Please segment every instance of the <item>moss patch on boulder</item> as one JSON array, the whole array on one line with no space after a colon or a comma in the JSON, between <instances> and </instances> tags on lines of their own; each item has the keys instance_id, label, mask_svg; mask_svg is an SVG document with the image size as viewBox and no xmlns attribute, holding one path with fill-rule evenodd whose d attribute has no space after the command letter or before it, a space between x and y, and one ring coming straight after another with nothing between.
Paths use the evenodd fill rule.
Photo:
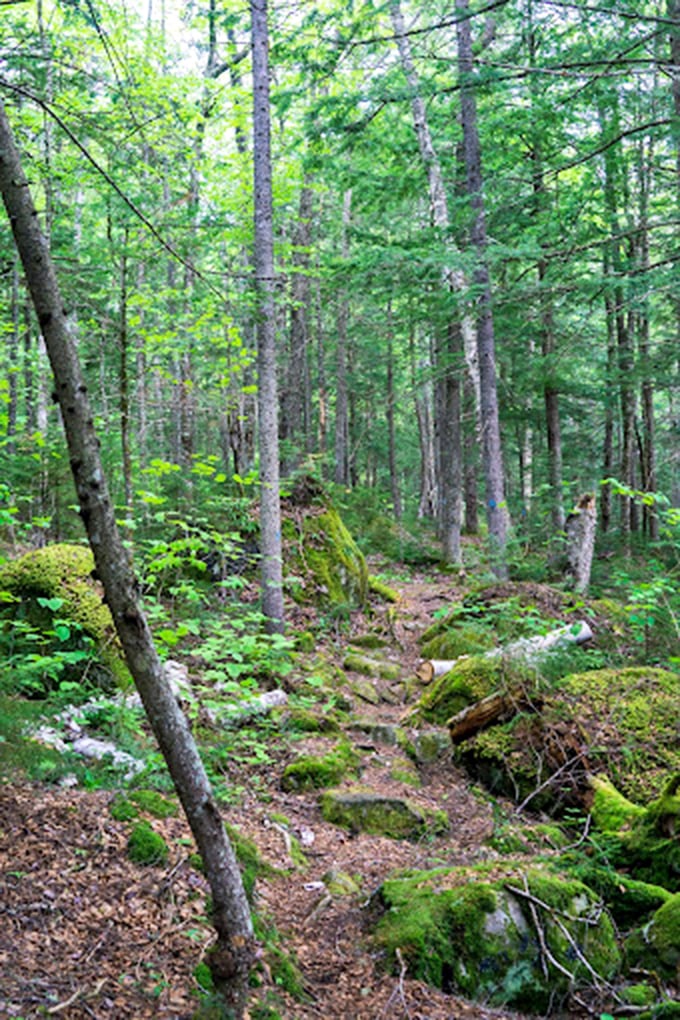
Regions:
<instances>
[{"instance_id":1,"label":"moss patch on boulder","mask_svg":"<svg viewBox=\"0 0 680 1020\"><path fill-rule=\"evenodd\" d=\"M593 892L579 882L534 866L524 872L519 865L497 865L485 869L457 868L411 873L384 881L376 900L383 912L375 928L375 937L391 964L398 968L397 949L412 975L447 991L490 1002L544 1014L546 1009L568 995L572 988L592 983L592 975L583 959L604 979L610 979L620 968L621 960L612 923Z\"/></svg>"},{"instance_id":2,"label":"moss patch on boulder","mask_svg":"<svg viewBox=\"0 0 680 1020\"><path fill-rule=\"evenodd\" d=\"M322 814L326 821L350 830L355 833L362 832L399 839L417 839L427 834L439 834L449 831L448 817L444 811L431 811L402 798L382 795L362 788L354 788L346 790L330 790L321 796L320 803Z\"/></svg>"},{"instance_id":3,"label":"moss patch on boulder","mask_svg":"<svg viewBox=\"0 0 680 1020\"><path fill-rule=\"evenodd\" d=\"M499 657L472 656L458 661L450 671L434 680L423 693L416 705L414 714L430 722L443 725L454 715L472 703L485 697L504 684L509 666Z\"/></svg>"},{"instance_id":4,"label":"moss patch on boulder","mask_svg":"<svg viewBox=\"0 0 680 1020\"><path fill-rule=\"evenodd\" d=\"M21 606L35 626L49 628L52 623L52 614L39 604L38 599L61 599L58 617L74 622L93 642L100 661L106 673L113 682L124 685L130 682L130 676L117 640L111 614L93 580L94 560L90 549L81 546L65 544L54 544L28 553L0 566L0 591L5 591L19 599ZM16 613L18 604L11 604L3 613Z\"/></svg>"},{"instance_id":5,"label":"moss patch on boulder","mask_svg":"<svg viewBox=\"0 0 680 1020\"><path fill-rule=\"evenodd\" d=\"M677 893L655 912L650 922L631 934L625 944L625 955L628 966L647 969L655 972L672 981L680 983L680 893Z\"/></svg>"},{"instance_id":6,"label":"moss patch on boulder","mask_svg":"<svg viewBox=\"0 0 680 1020\"><path fill-rule=\"evenodd\" d=\"M680 727L680 675L656 668L636 668L598 670L566 676L542 695L543 702L540 714L521 716L478 733L455 749L456 759L494 792L506 794L519 801L536 792L530 806L556 813L566 806L591 802L590 776L605 771L622 797L613 814L632 811L624 802L650 802L668 775L680 771L680 746L676 736ZM599 810L614 811L612 800L606 801L604 788L599 791ZM545 783L554 774L554 784Z\"/></svg>"}]
</instances>

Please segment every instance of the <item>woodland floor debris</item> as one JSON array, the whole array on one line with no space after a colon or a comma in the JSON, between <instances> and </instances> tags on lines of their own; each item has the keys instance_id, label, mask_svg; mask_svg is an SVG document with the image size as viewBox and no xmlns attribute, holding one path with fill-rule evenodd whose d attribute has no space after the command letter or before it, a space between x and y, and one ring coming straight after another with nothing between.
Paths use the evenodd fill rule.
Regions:
<instances>
[{"instance_id":1,"label":"woodland floor debris","mask_svg":"<svg viewBox=\"0 0 680 1020\"><path fill-rule=\"evenodd\" d=\"M133 821L111 817L117 793L8 784L0 787L0 1013L1 1020L35 1020L49 1014L73 1020L142 1020L154 1017L190 1020L199 1000L197 972L214 935L206 917L207 885L196 863L190 832L182 816L149 817L149 823L171 850L166 864L139 866L128 860L127 845ZM296 958L305 995L301 1001L282 989L275 959L264 956L259 965L249 1007L250 1020L276 1015L288 1020L511 1020L520 1014L460 999L409 978L404 967L389 975L367 930L367 903L382 883L398 869L456 868L501 859L494 847L508 830L497 819L512 816L512 805L481 795L448 756L419 760L421 787L408 789L400 779L405 754L398 742L385 742L367 723L397 727L405 707L382 702L378 706L356 705L363 723L354 745L362 761L362 784L384 797L403 795L425 808L447 811L450 831L414 842L343 830L322 820L317 789L283 792L280 780L292 754L272 747L273 763L229 766L243 791L225 810L226 822L254 844L267 867L255 884L256 907L265 924L279 932L281 949ZM405 675L414 672L418 659L417 636L430 622L433 609L447 604L453 594L450 582L420 578L405 586L398 618L388 623L398 642ZM296 753L318 754L337 744L338 734L309 732L296 741ZM579 1020L601 1004L592 1002L568 1015ZM347 876L340 890L327 876ZM533 848L528 838L522 843L530 861Z\"/></svg>"}]
</instances>

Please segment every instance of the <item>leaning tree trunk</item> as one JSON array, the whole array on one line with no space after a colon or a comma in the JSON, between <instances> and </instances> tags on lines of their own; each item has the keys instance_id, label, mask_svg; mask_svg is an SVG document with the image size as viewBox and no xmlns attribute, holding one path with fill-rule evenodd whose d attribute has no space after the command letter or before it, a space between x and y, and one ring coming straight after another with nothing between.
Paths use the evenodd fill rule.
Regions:
<instances>
[{"instance_id":1,"label":"leaning tree trunk","mask_svg":"<svg viewBox=\"0 0 680 1020\"><path fill-rule=\"evenodd\" d=\"M280 493L279 486L278 396L275 324L273 236L273 208L271 162L267 0L251 0L251 13L253 77L253 127L255 272L258 307L257 335L258 339L258 406L259 428L262 607L270 633L282 632L284 627Z\"/></svg>"},{"instance_id":2,"label":"leaning tree trunk","mask_svg":"<svg viewBox=\"0 0 680 1020\"><path fill-rule=\"evenodd\" d=\"M482 449L489 534L492 544L493 563L492 568L499 578L507 578L506 552L508 517L504 488L504 473L497 397L495 343L490 281L486 259L486 228L482 181L481 156L477 124L476 101L470 79L473 69L473 60L468 0L456 0L459 77L461 81L461 114L468 197L472 208L471 242L477 253L477 262L473 279L478 289L477 344L479 360L482 434Z\"/></svg>"},{"instance_id":3,"label":"leaning tree trunk","mask_svg":"<svg viewBox=\"0 0 680 1020\"><path fill-rule=\"evenodd\" d=\"M250 913L235 855L228 839L210 785L188 723L166 679L140 604L136 579L118 528L103 469L87 390L46 239L40 229L36 212L4 108L0 103L0 188L54 375L56 395L61 410L80 511L120 641L154 733L162 751L202 857L213 897L213 921L219 938L210 959L215 982L235 1016L242 1017L245 1008L249 974L256 952Z\"/></svg>"}]
</instances>

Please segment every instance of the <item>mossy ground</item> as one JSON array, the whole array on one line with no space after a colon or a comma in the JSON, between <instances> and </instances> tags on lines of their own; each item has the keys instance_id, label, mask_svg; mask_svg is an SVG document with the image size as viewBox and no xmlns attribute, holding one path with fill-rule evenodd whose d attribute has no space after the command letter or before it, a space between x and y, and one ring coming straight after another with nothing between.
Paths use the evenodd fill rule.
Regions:
<instances>
[{"instance_id":1,"label":"mossy ground","mask_svg":"<svg viewBox=\"0 0 680 1020\"><path fill-rule=\"evenodd\" d=\"M347 742L341 742L338 747L322 756L303 755L285 767L281 781L281 789L291 792L323 788L336 785L349 774L356 774L360 761L359 757Z\"/></svg>"}]
</instances>

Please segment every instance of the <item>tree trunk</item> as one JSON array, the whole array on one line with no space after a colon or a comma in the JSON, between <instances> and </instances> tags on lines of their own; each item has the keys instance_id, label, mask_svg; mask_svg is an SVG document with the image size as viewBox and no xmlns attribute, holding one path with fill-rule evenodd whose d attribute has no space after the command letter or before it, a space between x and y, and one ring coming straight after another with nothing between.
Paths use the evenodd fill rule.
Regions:
<instances>
[{"instance_id":1,"label":"tree trunk","mask_svg":"<svg viewBox=\"0 0 680 1020\"><path fill-rule=\"evenodd\" d=\"M580 498L576 506L566 521L568 573L575 591L579 593L585 593L589 586L592 560L594 548L596 525L596 511L595 498L593 494L587 493Z\"/></svg>"},{"instance_id":2,"label":"tree trunk","mask_svg":"<svg viewBox=\"0 0 680 1020\"><path fill-rule=\"evenodd\" d=\"M336 367L335 445L335 462L334 481L340 485L347 486L351 485L350 468L349 403L348 384L348 334L349 302L346 285L340 295L337 322ZM351 210L352 192L349 188L343 195L341 250L342 259L346 262L349 256L349 227L351 220Z\"/></svg>"},{"instance_id":3,"label":"tree trunk","mask_svg":"<svg viewBox=\"0 0 680 1020\"><path fill-rule=\"evenodd\" d=\"M138 598L138 585L126 550L121 539L102 466L88 394L45 236L41 233L35 209L4 109L0 104L0 188L51 363L81 515L86 528L95 563L126 659L203 859L213 898L213 921L219 938L210 960L216 986L223 992L226 1004L238 1018L243 1016L255 949L251 917L235 855L227 837L202 762L188 724L167 681Z\"/></svg>"},{"instance_id":4,"label":"tree trunk","mask_svg":"<svg viewBox=\"0 0 680 1020\"><path fill-rule=\"evenodd\" d=\"M259 456L260 464L260 497L262 606L270 633L284 632L284 617L282 573L281 519L279 481L278 399L275 324L273 237L273 211L271 165L267 0L251 0L251 20L253 75L253 122L255 278L257 299Z\"/></svg>"},{"instance_id":5,"label":"tree trunk","mask_svg":"<svg viewBox=\"0 0 680 1020\"><path fill-rule=\"evenodd\" d=\"M292 272L290 287L290 323L288 360L285 391L282 396L281 439L287 441L286 460L286 472L299 465L310 448L311 434L311 409L310 378L308 356L310 301L310 264L311 224L313 208L313 191L306 180L300 192L298 221L293 236Z\"/></svg>"},{"instance_id":6,"label":"tree trunk","mask_svg":"<svg viewBox=\"0 0 680 1020\"><path fill-rule=\"evenodd\" d=\"M393 510L394 515L397 520L401 519L402 511L401 498L397 465L395 429L394 411L395 403L394 370L394 346L393 341L391 304L388 304L387 345L387 416L388 448L388 461Z\"/></svg>"},{"instance_id":7,"label":"tree trunk","mask_svg":"<svg viewBox=\"0 0 680 1020\"><path fill-rule=\"evenodd\" d=\"M486 230L482 180L481 155L477 125L476 102L471 81L473 62L468 0L456 0L456 10L460 17L456 24L458 44L458 63L461 86L461 117L463 132L467 188L473 215L470 237L477 254L477 260L473 278L479 293L477 319L477 345L479 360L482 433L482 449L489 534L492 544L492 569L500 579L507 578L506 550L508 519L504 488L504 474L497 397L495 343L490 281L486 259Z\"/></svg>"},{"instance_id":8,"label":"tree trunk","mask_svg":"<svg viewBox=\"0 0 680 1020\"><path fill-rule=\"evenodd\" d=\"M132 516L132 463L130 441L130 406L128 352L129 344L127 315L128 293L127 230L126 228L120 265L119 311L119 398L122 468L123 472L124 500L127 515Z\"/></svg>"},{"instance_id":9,"label":"tree trunk","mask_svg":"<svg viewBox=\"0 0 680 1020\"><path fill-rule=\"evenodd\" d=\"M435 465L437 477L439 528L444 559L459 563L461 557L462 500L461 495L463 474L462 461L460 377L460 366L465 360L462 353L474 346L474 328L470 316L464 315L461 321L451 323L443 330L439 328L439 338L435 346ZM412 55L409 36L406 32L399 0L391 0L390 11L403 71L411 92L412 114L421 157L427 174L431 220L451 248L449 237L450 217L444 179L427 120L426 109ZM461 292L466 288L462 271L446 265L441 273L445 290Z\"/></svg>"}]
</instances>

